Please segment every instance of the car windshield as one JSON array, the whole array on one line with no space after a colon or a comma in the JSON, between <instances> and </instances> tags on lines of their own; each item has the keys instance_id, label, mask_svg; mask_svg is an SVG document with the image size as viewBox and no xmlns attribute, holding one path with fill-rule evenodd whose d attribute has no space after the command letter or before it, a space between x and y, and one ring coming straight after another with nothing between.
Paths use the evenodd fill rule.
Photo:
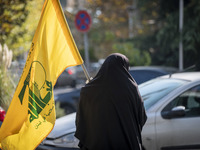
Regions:
<instances>
[{"instance_id":1,"label":"car windshield","mask_svg":"<svg viewBox=\"0 0 200 150\"><path fill-rule=\"evenodd\" d=\"M169 78L156 78L158 79L154 79L139 85L139 90L144 102L144 106L146 110L147 110L161 99L175 89L179 87L189 81L175 79Z\"/></svg>"}]
</instances>

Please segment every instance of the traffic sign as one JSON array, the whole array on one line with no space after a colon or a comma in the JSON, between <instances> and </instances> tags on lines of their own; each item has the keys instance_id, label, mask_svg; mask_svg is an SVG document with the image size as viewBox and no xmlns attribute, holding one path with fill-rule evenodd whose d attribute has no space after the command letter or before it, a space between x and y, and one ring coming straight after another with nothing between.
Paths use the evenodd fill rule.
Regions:
<instances>
[{"instance_id":1,"label":"traffic sign","mask_svg":"<svg viewBox=\"0 0 200 150\"><path fill-rule=\"evenodd\" d=\"M91 22L91 18L89 14L88 15L87 11L82 10L80 11L76 14L75 20L75 24L77 29L82 32L87 32L90 28Z\"/></svg>"}]
</instances>

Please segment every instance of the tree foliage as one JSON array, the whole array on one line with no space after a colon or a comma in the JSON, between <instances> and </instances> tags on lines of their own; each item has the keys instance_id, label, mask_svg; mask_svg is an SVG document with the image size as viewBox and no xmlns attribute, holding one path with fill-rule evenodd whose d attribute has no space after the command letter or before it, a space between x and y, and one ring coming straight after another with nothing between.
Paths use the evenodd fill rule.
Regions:
<instances>
[{"instance_id":1,"label":"tree foliage","mask_svg":"<svg viewBox=\"0 0 200 150\"><path fill-rule=\"evenodd\" d=\"M93 24L93 27L90 33L91 41L93 47L97 54L101 54L101 56L105 56L110 53L114 51L120 50L116 46L125 48L124 45L127 45L128 33L129 32L128 27L128 13L127 8L137 2L137 7L133 9L133 13L137 13L137 19L133 17L134 25L133 29L136 33L133 39L129 39L133 44L132 48L130 48L130 52L136 49L141 52L139 53L145 52L150 54L151 58L151 65L160 65L173 66L178 67L179 55L179 40L180 35L179 30L179 1L169 0L151 0L153 1L145 0L135 1L128 0L124 1L120 0L119 1L115 0L108 1L104 0L88 0L90 8L88 9L92 9L92 14L97 24ZM200 60L199 58L200 54L199 50L200 29L199 25L200 17L200 2L195 0L184 0L184 14L183 37L184 65L184 69L194 64L200 64ZM122 42L119 43L120 39Z\"/></svg>"},{"instance_id":2,"label":"tree foliage","mask_svg":"<svg viewBox=\"0 0 200 150\"><path fill-rule=\"evenodd\" d=\"M0 0L0 10L1 8L0 15L0 44L4 45L8 45L8 47L6 46L0 46L0 102L0 106L1 106L6 110L7 110L11 100L19 78L18 70L19 68L15 66L11 69L8 69L8 66L10 66L11 60L11 54L14 54L15 57L21 53L28 50L30 47L34 32L36 28L37 23L39 20L41 10L43 1L39 0L33 0L35 1L29 0ZM7 50L8 48L13 50L11 51L13 52Z\"/></svg>"},{"instance_id":3,"label":"tree foliage","mask_svg":"<svg viewBox=\"0 0 200 150\"><path fill-rule=\"evenodd\" d=\"M128 37L129 33L128 26L128 8L134 4L132 0L113 0L109 1L103 0L88 0L89 5L88 6L91 11L92 9L92 16L94 24L93 24L89 34L90 39L90 43L92 43L93 50L95 51L99 58L104 58L110 54L111 53L115 52L119 52L129 56L130 61L132 66L133 65L149 65L151 61L148 52L142 52L134 47L134 44L129 41L127 42ZM141 57L142 55L146 57L145 58Z\"/></svg>"},{"instance_id":4,"label":"tree foliage","mask_svg":"<svg viewBox=\"0 0 200 150\"><path fill-rule=\"evenodd\" d=\"M135 48L132 42L122 42L124 43L119 42L114 44L112 49L114 50L111 52L115 53L116 52L121 53L125 55L129 58L129 62L131 66L143 66L141 65L147 66L151 64L151 61L149 53L145 51L141 51Z\"/></svg>"},{"instance_id":5,"label":"tree foliage","mask_svg":"<svg viewBox=\"0 0 200 150\"><path fill-rule=\"evenodd\" d=\"M185 9L184 16L184 20L183 37L184 55L185 59L184 60L184 66L187 67L188 67L195 64L197 68L197 70L200 70L200 48L200 25L199 27L200 21L200 1L198 1L192 0L187 6Z\"/></svg>"},{"instance_id":6,"label":"tree foliage","mask_svg":"<svg viewBox=\"0 0 200 150\"><path fill-rule=\"evenodd\" d=\"M8 37L12 30L15 26L19 26L25 21L28 14L28 11L26 9L27 1L25 0L11 0L9 1L5 0L1 0L0 3L1 4L0 7L0 31L1 35L0 39L0 43L4 43L7 37Z\"/></svg>"},{"instance_id":7,"label":"tree foliage","mask_svg":"<svg viewBox=\"0 0 200 150\"><path fill-rule=\"evenodd\" d=\"M37 26L39 20L42 7L43 1L39 0L33 0L35 1L29 0L11 0L9 1L5 0L1 0L0 5L1 10L0 15L0 32L1 36L0 37L0 41L2 44L4 43L8 45L13 51L13 53L15 57L19 55L19 54L23 54L24 52L29 50L33 36Z\"/></svg>"},{"instance_id":8,"label":"tree foliage","mask_svg":"<svg viewBox=\"0 0 200 150\"><path fill-rule=\"evenodd\" d=\"M173 66L178 67L179 53L179 39L180 35L179 30L179 1L170 0L166 1L162 0L152 0L154 1L141 0L139 6L142 13L142 19L146 18L153 19L155 23L151 25L149 24L144 25L145 32L141 35L134 38L134 41L137 41L136 47L140 49L144 49L146 43L146 49L151 53L152 63L154 65L162 65ZM184 0L184 15L183 36L183 40L184 62L184 69L192 65L196 64L196 65L200 64L199 59L200 55L199 50L200 29L199 25L200 17L200 2L193 0ZM150 3L153 5L148 5ZM150 6L154 5L154 7ZM142 46L142 42L144 43Z\"/></svg>"},{"instance_id":9,"label":"tree foliage","mask_svg":"<svg viewBox=\"0 0 200 150\"><path fill-rule=\"evenodd\" d=\"M150 54L151 61L145 62L143 65L147 64L151 62L151 65L161 65L174 66L178 67L179 31L179 1L169 0L151 0L153 1L145 0L87 0L86 6L89 12L92 17L93 23L88 34L90 50L93 56L92 60L96 60L96 58L104 58L109 54L113 52L121 51L121 48L126 48L131 42L130 50L125 50L130 52L136 50L143 54L143 52ZM43 1L39 0L27 0L29 1L21 0L10 0L12 1L1 0L0 25L0 43L5 43L13 50L15 56L29 49L31 41L39 19ZM196 0L184 0L184 14L183 37L184 63L184 68L188 67L194 64L200 64L199 60L200 53L199 51L200 29L199 25L200 21L200 2ZM84 49L84 46L82 34L74 30L74 17L73 15L68 18L71 31L80 50ZM128 8L133 7L133 14L137 14L137 18L132 18L134 22L133 30L135 34L134 38L130 39L128 36L129 32L128 24L129 20L129 15Z\"/></svg>"}]
</instances>

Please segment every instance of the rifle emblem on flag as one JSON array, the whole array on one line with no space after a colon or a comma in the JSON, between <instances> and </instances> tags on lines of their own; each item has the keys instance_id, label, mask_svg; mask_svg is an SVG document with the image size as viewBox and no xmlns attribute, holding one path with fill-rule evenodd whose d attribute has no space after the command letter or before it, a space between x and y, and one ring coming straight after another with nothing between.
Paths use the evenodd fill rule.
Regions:
<instances>
[{"instance_id":1,"label":"rifle emblem on flag","mask_svg":"<svg viewBox=\"0 0 200 150\"><path fill-rule=\"evenodd\" d=\"M38 114L40 114L40 113L48 103L50 100L52 96L52 82L46 80L46 73L44 68L40 62L38 61L33 61L30 68L25 80L22 88L18 97L20 99L21 105L23 102L23 100L25 92L27 87L29 88L29 93L28 110L28 114L30 114L30 116L29 121L32 122L33 120L38 118ZM32 81L30 80L32 71L34 71L36 75L37 74L38 74L39 78L35 78L34 76Z\"/></svg>"}]
</instances>

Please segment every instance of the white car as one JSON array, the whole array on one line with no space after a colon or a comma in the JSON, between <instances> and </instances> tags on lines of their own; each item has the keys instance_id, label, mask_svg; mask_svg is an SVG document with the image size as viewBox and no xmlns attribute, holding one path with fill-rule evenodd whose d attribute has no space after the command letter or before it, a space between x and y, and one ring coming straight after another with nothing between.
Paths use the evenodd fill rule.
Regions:
<instances>
[{"instance_id":1,"label":"white car","mask_svg":"<svg viewBox=\"0 0 200 150\"><path fill-rule=\"evenodd\" d=\"M169 75L164 76L151 80L139 85L139 90L143 99L148 118L146 123L143 128L142 135L143 141L143 145L145 150L161 150L190 149L200 149L200 72L189 72L187 73L180 73ZM49 150L54 149L65 149L67 150L78 149L78 139L74 138L75 126L75 113L74 113L58 119L53 130L49 135L37 149Z\"/></svg>"}]
</instances>

